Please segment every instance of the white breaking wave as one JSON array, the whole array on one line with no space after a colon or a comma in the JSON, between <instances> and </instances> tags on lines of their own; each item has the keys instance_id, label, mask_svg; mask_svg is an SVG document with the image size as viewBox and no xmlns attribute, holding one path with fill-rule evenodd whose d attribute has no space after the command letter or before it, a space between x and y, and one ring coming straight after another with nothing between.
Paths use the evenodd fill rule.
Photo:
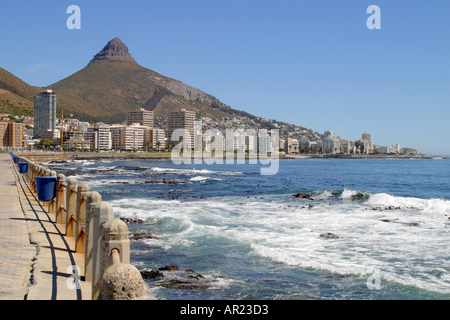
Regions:
<instances>
[{"instance_id":1,"label":"white breaking wave","mask_svg":"<svg viewBox=\"0 0 450 320\"><path fill-rule=\"evenodd\" d=\"M450 201L441 199L423 199L408 197L398 197L383 193L375 194L368 199L367 204L374 206L395 207L399 207L402 209L416 209L421 210L427 213L450 213Z\"/></svg>"},{"instance_id":2,"label":"white breaking wave","mask_svg":"<svg viewBox=\"0 0 450 320\"><path fill-rule=\"evenodd\" d=\"M198 177L194 177L189 180L192 181L203 181L210 180L210 178L208 177L200 176L196 176Z\"/></svg>"}]
</instances>

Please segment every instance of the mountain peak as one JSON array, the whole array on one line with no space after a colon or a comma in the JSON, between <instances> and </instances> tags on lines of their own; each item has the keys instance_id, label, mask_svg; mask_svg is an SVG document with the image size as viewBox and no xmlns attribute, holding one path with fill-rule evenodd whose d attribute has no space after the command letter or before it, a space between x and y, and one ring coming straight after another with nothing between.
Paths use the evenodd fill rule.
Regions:
<instances>
[{"instance_id":1,"label":"mountain peak","mask_svg":"<svg viewBox=\"0 0 450 320\"><path fill-rule=\"evenodd\" d=\"M121 40L121 39L116 37L107 43L107 45L98 53L95 56L88 65L101 61L120 62L137 64L137 63L130 53L128 48Z\"/></svg>"}]
</instances>

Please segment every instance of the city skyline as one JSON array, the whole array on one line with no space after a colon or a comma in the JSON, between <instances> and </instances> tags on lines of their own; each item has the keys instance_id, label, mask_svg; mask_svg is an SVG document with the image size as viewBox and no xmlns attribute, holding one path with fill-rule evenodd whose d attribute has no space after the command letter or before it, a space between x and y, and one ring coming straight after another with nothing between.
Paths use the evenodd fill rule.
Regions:
<instances>
[{"instance_id":1,"label":"city skyline","mask_svg":"<svg viewBox=\"0 0 450 320\"><path fill-rule=\"evenodd\" d=\"M446 142L444 129L450 113L448 106L450 78L448 74L450 63L446 57L450 47L448 39L443 36L450 26L445 14L450 7L448 2L409 1L407 5L399 1L361 1L350 4L321 1L306 3L287 1L280 4L274 1L218 2L195 1L188 4L181 1L170 1L163 3L126 3L115 1L90 3L86 1L75 2L81 9L81 30L69 30L66 26L67 8L74 3L42 1L25 5L13 2L4 4L4 12L9 12L0 24L13 30L4 36L4 49L0 66L30 84L43 87L67 77L84 67L105 42L118 36L128 45L133 56L140 65L164 74L213 95L234 109L243 110L257 116L300 125L321 132L332 130L337 135L353 140L358 140L362 132L371 132L378 145L398 144L418 148L421 153L450 155L450 144ZM369 30L365 24L369 16L365 11L373 3L381 8L381 30ZM45 43L45 34L53 40Z\"/></svg>"}]
</instances>

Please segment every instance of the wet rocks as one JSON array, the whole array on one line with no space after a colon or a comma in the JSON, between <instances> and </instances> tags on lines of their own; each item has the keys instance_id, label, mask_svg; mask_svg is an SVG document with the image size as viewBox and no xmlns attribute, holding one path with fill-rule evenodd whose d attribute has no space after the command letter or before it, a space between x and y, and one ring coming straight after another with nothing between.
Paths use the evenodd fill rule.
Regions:
<instances>
[{"instance_id":1,"label":"wet rocks","mask_svg":"<svg viewBox=\"0 0 450 320\"><path fill-rule=\"evenodd\" d=\"M169 266L166 266L158 269L161 271L179 271L179 267L175 265L170 265L172 266L167 265Z\"/></svg>"},{"instance_id":2,"label":"wet rocks","mask_svg":"<svg viewBox=\"0 0 450 320\"><path fill-rule=\"evenodd\" d=\"M307 199L313 200L312 198L312 194L304 193L296 193L298 194L294 194L293 197Z\"/></svg>"},{"instance_id":3,"label":"wet rocks","mask_svg":"<svg viewBox=\"0 0 450 320\"><path fill-rule=\"evenodd\" d=\"M157 286L161 286L167 288L174 289L195 290L205 290L211 287L212 285L210 282L193 280L187 280L173 279L154 284Z\"/></svg>"},{"instance_id":4,"label":"wet rocks","mask_svg":"<svg viewBox=\"0 0 450 320\"><path fill-rule=\"evenodd\" d=\"M205 277L191 269L187 269L186 268L185 273L188 277L193 278L198 280L200 279L204 279Z\"/></svg>"},{"instance_id":5,"label":"wet rocks","mask_svg":"<svg viewBox=\"0 0 450 320\"><path fill-rule=\"evenodd\" d=\"M77 170L69 170L65 172L66 177L73 176L75 176L79 174L81 172Z\"/></svg>"},{"instance_id":6,"label":"wet rocks","mask_svg":"<svg viewBox=\"0 0 450 320\"><path fill-rule=\"evenodd\" d=\"M144 222L143 220L139 219L136 220L131 218L120 218L120 220L121 220L128 224L143 224Z\"/></svg>"},{"instance_id":7,"label":"wet rocks","mask_svg":"<svg viewBox=\"0 0 450 320\"><path fill-rule=\"evenodd\" d=\"M339 237L332 233L322 233L324 234L320 234L320 238L327 239L325 240L332 239L339 239Z\"/></svg>"},{"instance_id":8,"label":"wet rocks","mask_svg":"<svg viewBox=\"0 0 450 320\"><path fill-rule=\"evenodd\" d=\"M178 266L174 265L169 265L155 270L144 270L140 271L143 279L148 280L160 280L165 278L169 275L170 279L164 280L154 283L155 286L160 286L166 288L172 289L193 290L206 290L214 285L214 280L208 280L202 275L195 271L191 269L187 269L184 271L180 271ZM163 273L162 271L168 271Z\"/></svg>"},{"instance_id":9,"label":"wet rocks","mask_svg":"<svg viewBox=\"0 0 450 320\"><path fill-rule=\"evenodd\" d=\"M159 271L155 270L143 270L139 272L141 273L141 275L144 280L156 280L164 278L164 274Z\"/></svg>"},{"instance_id":10,"label":"wet rocks","mask_svg":"<svg viewBox=\"0 0 450 320\"><path fill-rule=\"evenodd\" d=\"M390 219L382 219L379 221L389 223L396 223L401 224L407 226L420 226L420 224L416 222L402 222L397 220L399 219L388 220Z\"/></svg>"}]
</instances>

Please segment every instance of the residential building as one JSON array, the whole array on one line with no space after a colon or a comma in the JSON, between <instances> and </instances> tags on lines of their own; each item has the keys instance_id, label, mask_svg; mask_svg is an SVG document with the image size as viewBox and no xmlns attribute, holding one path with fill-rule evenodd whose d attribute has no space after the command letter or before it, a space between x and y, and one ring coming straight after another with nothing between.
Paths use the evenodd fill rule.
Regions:
<instances>
[{"instance_id":1,"label":"residential building","mask_svg":"<svg viewBox=\"0 0 450 320\"><path fill-rule=\"evenodd\" d=\"M339 152L340 152L341 147L339 139L333 137L333 132L329 130L328 130L324 132L324 138L322 141L322 152L325 154L335 154Z\"/></svg>"},{"instance_id":2,"label":"residential building","mask_svg":"<svg viewBox=\"0 0 450 320\"><path fill-rule=\"evenodd\" d=\"M403 147L402 146L401 153L406 154L414 155L415 154L419 154L418 149L415 148Z\"/></svg>"},{"instance_id":3,"label":"residential building","mask_svg":"<svg viewBox=\"0 0 450 320\"><path fill-rule=\"evenodd\" d=\"M166 139L165 134L165 130L157 128L149 128L144 130L144 146L150 150L156 149L159 150L163 150L165 147L165 143Z\"/></svg>"},{"instance_id":4,"label":"residential building","mask_svg":"<svg viewBox=\"0 0 450 320\"><path fill-rule=\"evenodd\" d=\"M364 145L364 153L369 154L367 153L372 153L374 150L374 145L371 138L371 134L362 133L362 139L360 140Z\"/></svg>"},{"instance_id":5,"label":"residential building","mask_svg":"<svg viewBox=\"0 0 450 320\"><path fill-rule=\"evenodd\" d=\"M93 125L93 127L88 128L87 135L90 142L91 148L98 151L103 150L112 150L112 137L109 125L100 122Z\"/></svg>"},{"instance_id":6,"label":"residential building","mask_svg":"<svg viewBox=\"0 0 450 320\"><path fill-rule=\"evenodd\" d=\"M291 153L295 153L299 152L299 142L297 139L289 138L289 137L285 139L284 148L287 154Z\"/></svg>"},{"instance_id":7,"label":"residential building","mask_svg":"<svg viewBox=\"0 0 450 320\"><path fill-rule=\"evenodd\" d=\"M347 139L340 139L340 152L342 152L346 154L349 154L351 150L352 146L352 143Z\"/></svg>"},{"instance_id":8,"label":"residential building","mask_svg":"<svg viewBox=\"0 0 450 320\"><path fill-rule=\"evenodd\" d=\"M34 137L37 139L42 139L43 133L49 130L54 131L56 128L56 102L57 98L55 93L51 90L44 90L44 91L36 93L34 97Z\"/></svg>"},{"instance_id":9,"label":"residential building","mask_svg":"<svg viewBox=\"0 0 450 320\"><path fill-rule=\"evenodd\" d=\"M74 149L79 150L89 150L90 148L90 141L86 140L82 140L72 139L65 142L64 141L63 147L68 150Z\"/></svg>"},{"instance_id":10,"label":"residential building","mask_svg":"<svg viewBox=\"0 0 450 320\"><path fill-rule=\"evenodd\" d=\"M186 147L190 150L194 149L195 143L195 133L194 129L195 113L182 108L181 110L177 111L169 112L167 124L168 129L167 132L167 137L171 147L178 145L182 139L178 141L172 141L172 136L175 130L180 129L184 129L188 131L190 135L190 145Z\"/></svg>"},{"instance_id":11,"label":"residential building","mask_svg":"<svg viewBox=\"0 0 450 320\"><path fill-rule=\"evenodd\" d=\"M112 126L110 127L112 142L112 149L117 150L126 151L141 150L145 148L144 141L144 136L145 130L150 128L146 127L137 125L133 125L131 126Z\"/></svg>"},{"instance_id":12,"label":"residential building","mask_svg":"<svg viewBox=\"0 0 450 320\"><path fill-rule=\"evenodd\" d=\"M63 133L63 141L65 142L69 140L89 140L87 139L86 138L86 133L79 131L68 131Z\"/></svg>"},{"instance_id":13,"label":"residential building","mask_svg":"<svg viewBox=\"0 0 450 320\"><path fill-rule=\"evenodd\" d=\"M143 108L137 108L136 110L128 112L126 115L126 124L130 126L133 124L137 123L141 125L142 126L153 127L154 125L154 116L153 111L149 111Z\"/></svg>"},{"instance_id":14,"label":"residential building","mask_svg":"<svg viewBox=\"0 0 450 320\"><path fill-rule=\"evenodd\" d=\"M307 138L302 138L300 139L299 140L299 145L300 151L304 150L308 150L311 146L311 141Z\"/></svg>"},{"instance_id":15,"label":"residential building","mask_svg":"<svg viewBox=\"0 0 450 320\"><path fill-rule=\"evenodd\" d=\"M89 130L87 129L91 127L89 123L90 122L79 122L78 125L78 130L82 132L86 132Z\"/></svg>"},{"instance_id":16,"label":"residential building","mask_svg":"<svg viewBox=\"0 0 450 320\"><path fill-rule=\"evenodd\" d=\"M22 148L22 123L18 123L11 121L0 121L0 147Z\"/></svg>"}]
</instances>

